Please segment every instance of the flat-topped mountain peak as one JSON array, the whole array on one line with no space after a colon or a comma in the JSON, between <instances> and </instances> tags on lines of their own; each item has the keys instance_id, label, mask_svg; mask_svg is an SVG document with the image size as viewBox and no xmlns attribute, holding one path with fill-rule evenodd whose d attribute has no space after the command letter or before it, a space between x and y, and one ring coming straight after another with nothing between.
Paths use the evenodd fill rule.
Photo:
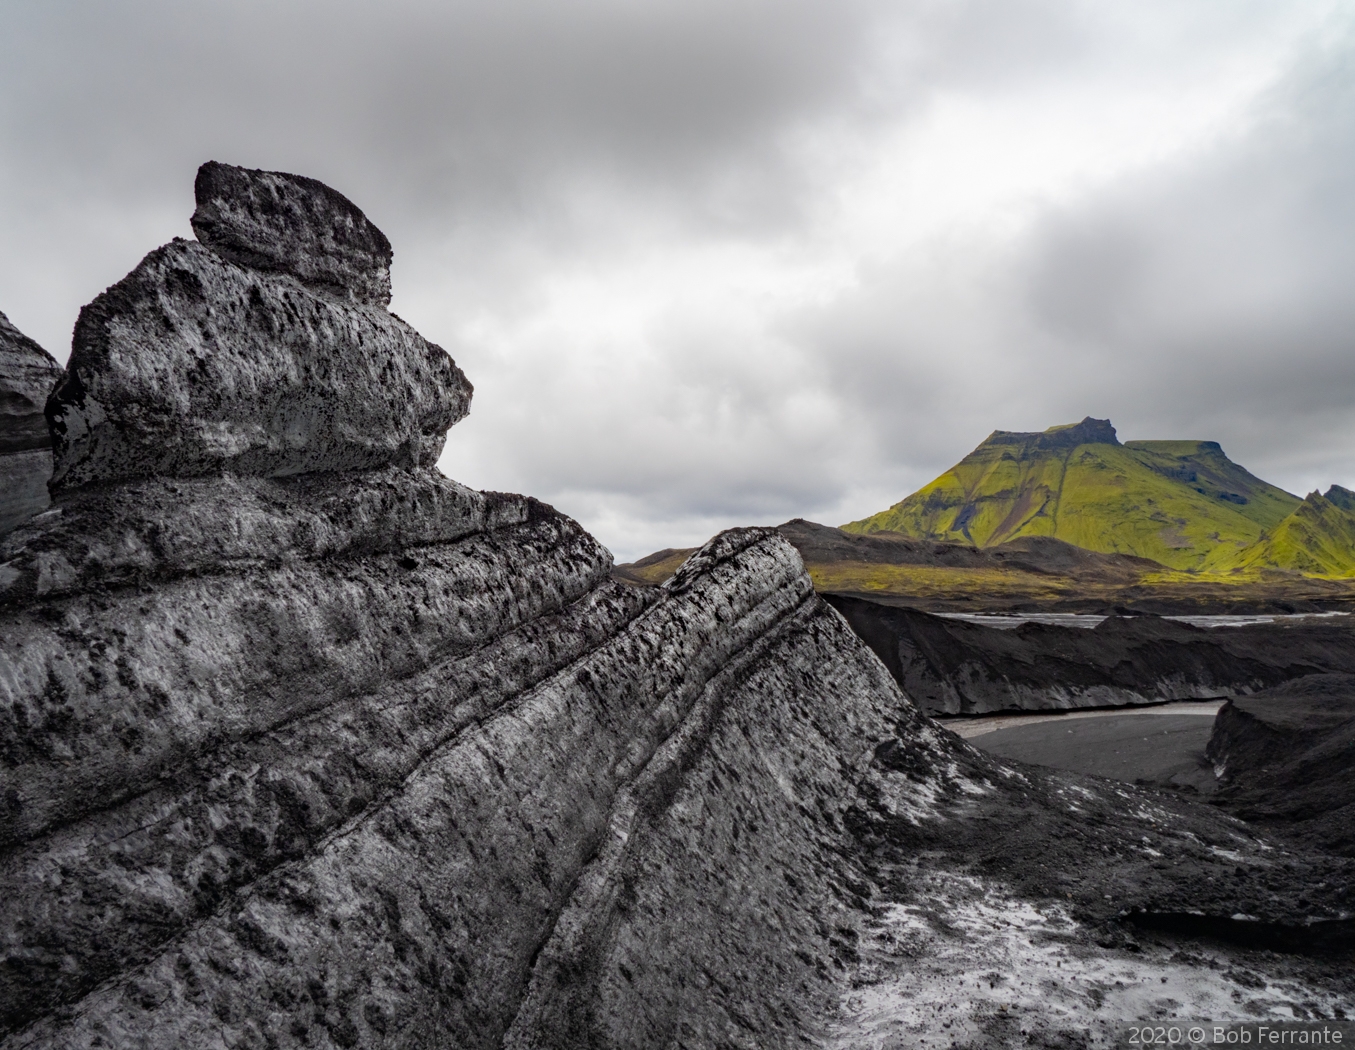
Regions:
<instances>
[{"instance_id":1,"label":"flat-topped mountain peak","mask_svg":"<svg viewBox=\"0 0 1355 1050\"><path fill-rule=\"evenodd\" d=\"M1209 569L1227 561L1277 525L1300 504L1299 498L1265 482L1229 459L1218 442L1199 440L1137 440L1121 443L1110 421L1085 417L1081 422L1032 433L996 431L952 468L890 509L842 527L856 533L895 533L910 537L990 547L1024 537L1049 536L1096 552L1146 557L1175 569Z\"/></svg>"},{"instance_id":2,"label":"flat-topped mountain peak","mask_svg":"<svg viewBox=\"0 0 1355 1050\"><path fill-rule=\"evenodd\" d=\"M1078 423L1053 426L1041 432L1024 432L996 430L985 439L979 447L1010 446L1020 446L1030 449L1065 449L1084 444L1099 444L1120 445L1116 431L1109 419L1097 419L1087 416Z\"/></svg>"}]
</instances>

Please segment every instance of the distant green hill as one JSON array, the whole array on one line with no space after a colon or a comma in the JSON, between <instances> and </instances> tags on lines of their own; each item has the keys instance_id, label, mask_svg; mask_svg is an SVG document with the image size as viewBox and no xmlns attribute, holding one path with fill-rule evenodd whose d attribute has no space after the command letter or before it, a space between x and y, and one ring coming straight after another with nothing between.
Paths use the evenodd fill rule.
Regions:
<instances>
[{"instance_id":1,"label":"distant green hill","mask_svg":"<svg viewBox=\"0 0 1355 1050\"><path fill-rule=\"evenodd\" d=\"M1088 418L1079 423L1034 433L996 431L953 468L885 512L842 526L845 531L862 534L881 533L989 547L1023 537L1050 536L1089 550L1148 558L1175 569L1228 571L1238 565L1240 556L1292 515L1305 501L1261 480L1227 458L1218 443L1206 441L1133 441L1121 445L1109 421ZM1291 551L1310 542L1295 526L1282 542L1275 530L1275 557L1292 557ZM1314 563L1334 564L1330 552Z\"/></svg>"},{"instance_id":2,"label":"distant green hill","mask_svg":"<svg viewBox=\"0 0 1355 1050\"><path fill-rule=\"evenodd\" d=\"M1355 494L1339 486L1332 486L1325 496L1315 491L1307 496L1295 510L1257 543L1240 554L1236 564L1241 568L1276 568L1299 572L1309 576L1355 577Z\"/></svg>"}]
</instances>

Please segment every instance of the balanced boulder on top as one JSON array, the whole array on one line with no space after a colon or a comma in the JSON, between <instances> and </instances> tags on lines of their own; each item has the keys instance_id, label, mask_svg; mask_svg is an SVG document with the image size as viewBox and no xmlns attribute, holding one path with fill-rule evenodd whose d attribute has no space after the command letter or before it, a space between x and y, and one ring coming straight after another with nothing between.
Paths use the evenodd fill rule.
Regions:
<instances>
[{"instance_id":1,"label":"balanced boulder on top","mask_svg":"<svg viewBox=\"0 0 1355 1050\"><path fill-rule=\"evenodd\" d=\"M222 257L252 270L290 274L306 285L366 304L387 306L391 298L390 271L393 250L386 236L346 197L315 179L283 173L253 170L212 161L200 166L195 183L196 209L190 221L198 240Z\"/></svg>"},{"instance_id":2,"label":"balanced boulder on top","mask_svg":"<svg viewBox=\"0 0 1355 1050\"><path fill-rule=\"evenodd\" d=\"M67 376L47 406L55 445L54 489L156 476L198 476L224 473L271 477L319 471L431 465L441 451L446 430L468 412L472 386L448 355L388 311L390 248L383 235L345 198L314 180L211 163L198 176L197 243L178 239L148 255L133 272L80 311Z\"/></svg>"}]
</instances>

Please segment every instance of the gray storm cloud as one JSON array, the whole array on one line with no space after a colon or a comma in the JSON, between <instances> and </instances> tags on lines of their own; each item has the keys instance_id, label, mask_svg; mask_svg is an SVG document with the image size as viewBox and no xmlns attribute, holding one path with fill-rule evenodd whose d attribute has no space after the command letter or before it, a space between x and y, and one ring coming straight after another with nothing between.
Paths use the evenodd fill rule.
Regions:
<instances>
[{"instance_id":1,"label":"gray storm cloud","mask_svg":"<svg viewBox=\"0 0 1355 1050\"><path fill-rule=\"evenodd\" d=\"M1292 490L1355 481L1351 268L1354 33L1340 5L1198 2L1125 5L1031 0L795 2L351 3L56 3L9 6L0 51L0 310L62 358L77 309L170 236L187 236L193 170L206 158L315 175L355 198L395 243L395 310L452 352L478 388L471 417L454 430L442 467L472 485L532 492L580 518L623 557L698 541L722 526L802 515L836 523L884 507L947 466L994 428L1031 428L1109 414L1125 437L1214 437L1251 469Z\"/></svg>"}]
</instances>

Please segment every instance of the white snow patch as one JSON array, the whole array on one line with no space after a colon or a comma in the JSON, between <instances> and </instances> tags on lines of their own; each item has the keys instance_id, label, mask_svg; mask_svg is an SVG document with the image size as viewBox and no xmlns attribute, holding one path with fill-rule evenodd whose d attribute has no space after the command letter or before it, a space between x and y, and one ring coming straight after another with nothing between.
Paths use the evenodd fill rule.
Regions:
<instances>
[{"instance_id":1,"label":"white snow patch","mask_svg":"<svg viewBox=\"0 0 1355 1050\"><path fill-rule=\"evenodd\" d=\"M964 776L960 771L957 763L951 762L948 766L946 772L947 779L961 792L972 796L981 796L989 794L994 790L990 784L985 781L981 784Z\"/></svg>"},{"instance_id":2,"label":"white snow patch","mask_svg":"<svg viewBox=\"0 0 1355 1050\"><path fill-rule=\"evenodd\" d=\"M899 1050L903 1048L1025 1046L1029 1037L1060 1032L1082 1032L1091 1047L1117 1046L1129 1022L1221 1024L1319 1014L1331 1018L1339 1007L1350 1014L1355 1002L1278 977L1251 973L1247 985L1230 980L1231 959L1212 949L1194 960L1176 961L1168 950L1147 945L1136 955L1086 944L1077 924L1058 903L1036 904L1014 898L995 883L957 872L918 873L918 892L911 903L894 906L860 944L862 962L840 1003L839 1018L823 1044L835 1050Z\"/></svg>"},{"instance_id":3,"label":"white snow patch","mask_svg":"<svg viewBox=\"0 0 1355 1050\"><path fill-rule=\"evenodd\" d=\"M919 783L911 780L903 780L884 797L885 808L893 816L901 816L915 826L925 821L939 818L938 803L941 797L941 790L938 782L930 780Z\"/></svg>"}]
</instances>

